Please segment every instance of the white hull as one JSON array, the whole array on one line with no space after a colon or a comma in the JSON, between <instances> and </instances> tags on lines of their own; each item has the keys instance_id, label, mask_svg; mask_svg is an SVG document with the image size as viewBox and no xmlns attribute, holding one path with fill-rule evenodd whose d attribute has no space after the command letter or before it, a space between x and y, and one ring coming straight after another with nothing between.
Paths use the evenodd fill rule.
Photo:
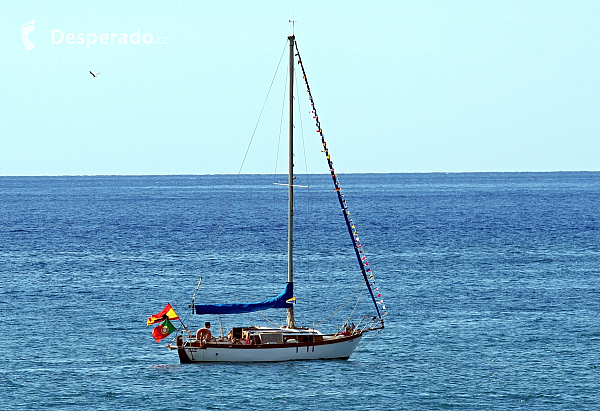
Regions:
<instances>
[{"instance_id":1,"label":"white hull","mask_svg":"<svg viewBox=\"0 0 600 411\"><path fill-rule=\"evenodd\" d=\"M320 342L299 344L290 343L280 344L241 345L212 343L207 343L203 347L186 344L177 348L181 363L206 362L275 362L301 360L340 359L348 359L361 341L362 333L346 337L342 337L327 339Z\"/></svg>"}]
</instances>

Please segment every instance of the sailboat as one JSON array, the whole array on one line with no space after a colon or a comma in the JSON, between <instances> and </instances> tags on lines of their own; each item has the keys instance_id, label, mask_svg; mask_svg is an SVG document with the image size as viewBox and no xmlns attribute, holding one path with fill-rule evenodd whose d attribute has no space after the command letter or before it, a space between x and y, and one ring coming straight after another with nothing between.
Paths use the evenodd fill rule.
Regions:
<instances>
[{"instance_id":1,"label":"sailboat","mask_svg":"<svg viewBox=\"0 0 600 411\"><path fill-rule=\"evenodd\" d=\"M289 46L289 122L288 167L288 252L287 282L281 294L268 300L254 303L216 304L194 304L195 293L190 306L195 315L222 315L239 314L271 309L287 309L286 325L279 327L264 327L260 326L234 327L226 337L222 335L217 338L207 337L206 333L199 332L195 333L185 327L177 333L174 343L166 345L171 349L177 351L181 363L209 362L267 362L301 360L340 359L348 359L356 349L364 334L371 331L384 329L385 306L382 300L375 300L381 296L375 284L374 278L365 255L341 189L340 183L333 166L320 124L302 61L297 46L295 36L288 36ZM313 328L297 326L294 315L294 303L293 214L294 177L293 150L294 129L293 122L293 107L294 99L293 84L295 55L302 70L303 76L311 104L311 113L316 120L317 131L320 135L334 185L334 191L337 195L365 283L375 306L376 315L368 316L363 325L356 326L348 322L335 333L325 334Z\"/></svg>"}]
</instances>

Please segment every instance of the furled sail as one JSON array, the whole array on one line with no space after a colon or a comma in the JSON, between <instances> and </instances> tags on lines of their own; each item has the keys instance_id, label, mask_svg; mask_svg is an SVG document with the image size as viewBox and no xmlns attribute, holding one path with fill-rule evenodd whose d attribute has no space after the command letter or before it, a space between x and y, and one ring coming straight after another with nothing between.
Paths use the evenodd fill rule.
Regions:
<instances>
[{"instance_id":1,"label":"furled sail","mask_svg":"<svg viewBox=\"0 0 600 411\"><path fill-rule=\"evenodd\" d=\"M381 305L384 311L386 310L380 291L374 294L373 288L378 291L373 274L365 255L365 252L359 239L355 225L349 216L350 214L347 203L342 192L338 177L333 167L333 163L331 158L316 109L302 60L296 42L296 56L298 56L298 64L300 65L312 108L310 112L315 120L317 131L319 133L330 171L334 185L334 190L337 194L338 198L349 233L353 244L360 268L368 290L372 299L378 316L381 320L382 315L378 305ZM376 294L379 301L377 301L375 296Z\"/></svg>"},{"instance_id":2,"label":"furled sail","mask_svg":"<svg viewBox=\"0 0 600 411\"><path fill-rule=\"evenodd\" d=\"M287 282L285 289L279 296L261 302L249 303L225 304L211 304L195 305L196 314L238 314L264 310L272 308L287 308L292 307L292 303L288 302L287 301L293 298L293 283Z\"/></svg>"}]
</instances>

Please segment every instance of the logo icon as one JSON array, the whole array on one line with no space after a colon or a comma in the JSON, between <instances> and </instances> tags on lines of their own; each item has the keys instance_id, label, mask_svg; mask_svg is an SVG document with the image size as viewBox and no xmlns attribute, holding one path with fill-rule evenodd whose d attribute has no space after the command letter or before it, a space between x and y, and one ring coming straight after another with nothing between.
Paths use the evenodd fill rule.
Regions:
<instances>
[{"instance_id":1,"label":"logo icon","mask_svg":"<svg viewBox=\"0 0 600 411\"><path fill-rule=\"evenodd\" d=\"M27 50L32 50L35 46L35 44L29 40L28 35L35 30L35 20L31 20L31 22L28 22L21 26L21 35L23 42L24 45Z\"/></svg>"}]
</instances>

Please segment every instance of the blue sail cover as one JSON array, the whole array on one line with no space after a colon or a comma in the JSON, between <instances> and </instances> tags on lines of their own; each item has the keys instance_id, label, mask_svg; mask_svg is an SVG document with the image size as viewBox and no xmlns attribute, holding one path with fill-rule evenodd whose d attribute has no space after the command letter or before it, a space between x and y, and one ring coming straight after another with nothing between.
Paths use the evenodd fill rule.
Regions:
<instances>
[{"instance_id":1,"label":"blue sail cover","mask_svg":"<svg viewBox=\"0 0 600 411\"><path fill-rule=\"evenodd\" d=\"M284 291L278 296L261 302L232 304L213 304L195 305L196 314L235 314L246 313L274 308L288 308L293 307L291 303L285 302L293 297L293 283L287 283Z\"/></svg>"}]
</instances>

